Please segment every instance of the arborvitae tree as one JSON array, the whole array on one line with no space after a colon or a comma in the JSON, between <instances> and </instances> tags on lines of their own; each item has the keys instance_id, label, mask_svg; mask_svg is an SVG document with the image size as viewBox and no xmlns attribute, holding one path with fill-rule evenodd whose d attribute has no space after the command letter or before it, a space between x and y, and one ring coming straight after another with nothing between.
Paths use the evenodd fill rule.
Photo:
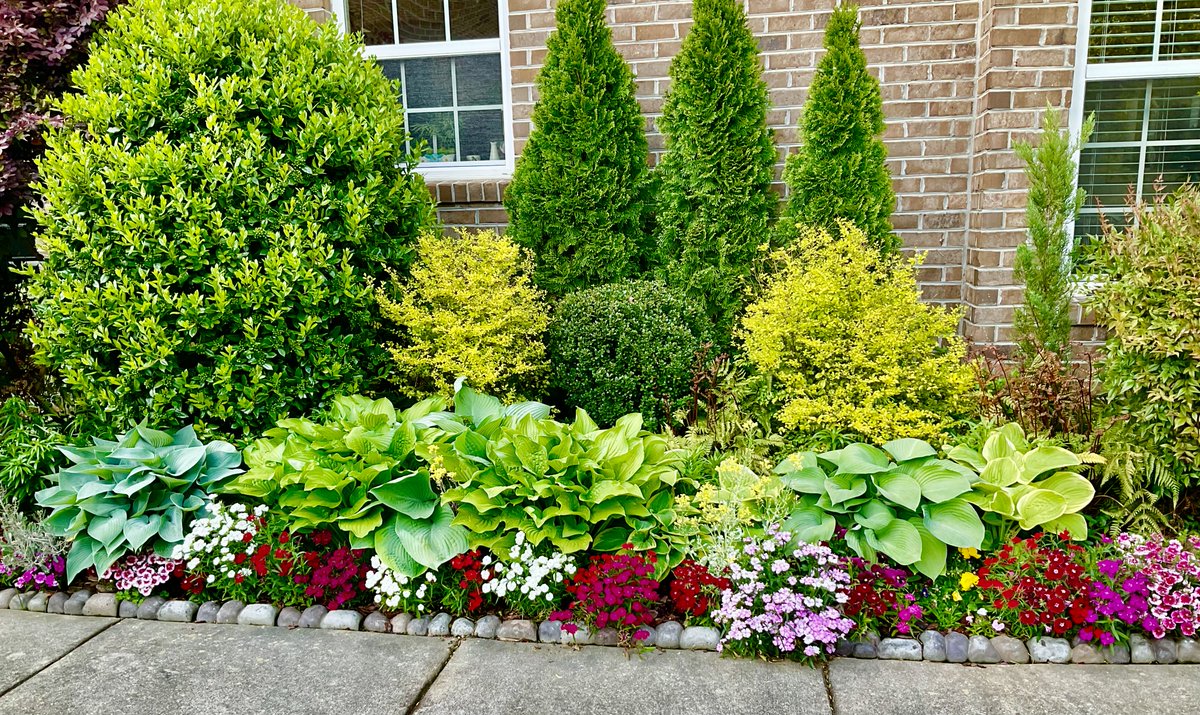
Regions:
<instances>
[{"instance_id":1,"label":"arborvitae tree","mask_svg":"<svg viewBox=\"0 0 1200 715\"><path fill-rule=\"evenodd\" d=\"M1072 295L1071 280L1073 268L1068 227L1083 204L1085 192L1075 187L1076 165L1074 156L1091 135L1095 117L1088 118L1077 141L1060 128L1060 113L1048 106L1043 119L1038 146L1022 143L1015 144L1014 151L1025 163L1029 188L1026 212L1029 240L1018 247L1014 267L1015 277L1025 285L1024 304L1017 309L1014 318L1014 329L1021 352L1028 359L1033 359L1043 350L1061 355L1070 343L1070 303Z\"/></svg>"},{"instance_id":2,"label":"arborvitae tree","mask_svg":"<svg viewBox=\"0 0 1200 715\"><path fill-rule=\"evenodd\" d=\"M640 273L647 250L648 151L642 114L636 99L632 73L613 45L611 33L604 20L605 0L561 0L556 11L557 30L548 39L546 60L537 80L539 97L532 114L534 129L522 153L504 199L510 218L508 234L515 242L533 250L536 256L535 282L546 291L557 296L577 288L609 282Z\"/></svg>"},{"instance_id":3,"label":"arborvitae tree","mask_svg":"<svg viewBox=\"0 0 1200 715\"><path fill-rule=\"evenodd\" d=\"M880 137L885 130L880 84L868 71L866 57L859 45L858 9L854 6L842 6L834 10L825 30L825 54L819 62L799 126L802 147L786 161L784 178L789 190L789 199L783 216L778 223L778 239L788 243L797 235L796 224L801 223L834 231L837 219L844 219L862 229L872 244L885 254L897 251L901 244L888 219L896 204L885 162L887 151Z\"/></svg>"},{"instance_id":4,"label":"arborvitae tree","mask_svg":"<svg viewBox=\"0 0 1200 715\"><path fill-rule=\"evenodd\" d=\"M658 169L658 254L668 281L702 303L716 327L716 335L727 338L742 303L742 281L749 273L758 245L768 239L768 226L779 198L770 190L776 151L765 119L769 104L767 87L761 76L757 45L738 0L695 0L693 7L694 22L670 68L671 86L658 127L666 136L666 152Z\"/></svg>"}]
</instances>

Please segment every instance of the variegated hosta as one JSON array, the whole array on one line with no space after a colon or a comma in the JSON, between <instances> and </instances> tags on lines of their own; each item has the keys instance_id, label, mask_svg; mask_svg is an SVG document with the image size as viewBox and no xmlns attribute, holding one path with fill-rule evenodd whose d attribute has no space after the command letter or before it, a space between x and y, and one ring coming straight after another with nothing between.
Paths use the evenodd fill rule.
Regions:
<instances>
[{"instance_id":1,"label":"variegated hosta","mask_svg":"<svg viewBox=\"0 0 1200 715\"><path fill-rule=\"evenodd\" d=\"M190 426L171 434L148 428L144 422L113 441L94 438L92 447L59 447L71 463L47 478L55 484L35 494L38 505L52 510L45 522L49 532L72 541L67 560L67 582L91 566L101 575L125 555L150 547L161 557L170 557L176 544L183 542L185 523L208 505L210 493L230 477L240 473L241 456L233 445L220 441L201 443Z\"/></svg>"},{"instance_id":2,"label":"variegated hosta","mask_svg":"<svg viewBox=\"0 0 1200 715\"><path fill-rule=\"evenodd\" d=\"M837 526L845 527L847 544L860 556L873 561L879 552L934 579L944 571L948 547L980 548L985 535L984 525L968 498L978 475L954 461L939 459L937 450L925 441L907 438L889 442L881 449L861 442L820 454L805 452L789 456L774 469L786 485L801 494L801 505L783 525L797 540L816 544L833 538Z\"/></svg>"},{"instance_id":3,"label":"variegated hosta","mask_svg":"<svg viewBox=\"0 0 1200 715\"><path fill-rule=\"evenodd\" d=\"M1005 539L1017 530L1028 531L1036 528L1055 533L1068 532L1074 540L1085 540L1088 532L1086 521L1080 512L1092 501L1095 491L1091 481L1079 473L1086 465L1103 463L1103 458L1091 453L1076 454L1060 446L1043 445L1034 447L1027 440L1019 423L1009 423L989 433L981 452L959 444L948 452L950 458L979 472L979 480L966 498L984 511L985 521L996 529L996 541Z\"/></svg>"}]
</instances>

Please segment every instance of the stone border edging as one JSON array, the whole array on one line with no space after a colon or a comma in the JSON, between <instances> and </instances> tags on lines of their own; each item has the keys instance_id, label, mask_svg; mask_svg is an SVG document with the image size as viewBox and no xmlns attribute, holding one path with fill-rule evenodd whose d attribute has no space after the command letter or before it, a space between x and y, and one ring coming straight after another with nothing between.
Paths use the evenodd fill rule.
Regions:
<instances>
[{"instance_id":1,"label":"stone border edging","mask_svg":"<svg viewBox=\"0 0 1200 715\"><path fill-rule=\"evenodd\" d=\"M364 615L352 610L329 610L317 604L302 610L292 607L280 609L270 604L244 604L238 601L204 603L148 597L140 604L117 600L115 593L92 593L86 589L70 593L22 592L11 588L0 591L0 609L60 614L191 623L207 623L392 633L416 636L495 639L504 641L609 646L618 646L617 630L607 627L593 633L582 627L573 635L563 630L560 621L503 620L492 614L476 620L441 613L425 618L403 613L390 618L378 611ZM1192 638L1172 639L1149 639L1141 635L1132 635L1129 643L1105 647L1075 639L1037 637L1024 641L1004 634L992 637L925 631L917 638L880 638L872 632L857 640L838 641L836 656L872 659L984 664L1066 663L1083 664L1200 664L1200 640ZM721 635L717 628L668 622L641 628L650 634L643 645L667 649L716 651Z\"/></svg>"}]
</instances>

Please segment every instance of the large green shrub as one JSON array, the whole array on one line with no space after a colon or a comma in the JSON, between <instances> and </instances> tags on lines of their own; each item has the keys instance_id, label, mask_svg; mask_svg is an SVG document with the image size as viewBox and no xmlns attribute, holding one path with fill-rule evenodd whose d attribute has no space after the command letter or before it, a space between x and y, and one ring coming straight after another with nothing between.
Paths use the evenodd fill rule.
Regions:
<instances>
[{"instance_id":1,"label":"large green shrub","mask_svg":"<svg viewBox=\"0 0 1200 715\"><path fill-rule=\"evenodd\" d=\"M666 414L674 401L686 395L696 354L707 338L708 323L699 304L658 281L633 281L596 287L564 297L555 312L546 338L552 366L551 387L558 391L566 404L584 409L602 425L609 425L628 412L641 412L648 424L657 424Z\"/></svg>"},{"instance_id":2,"label":"large green shrub","mask_svg":"<svg viewBox=\"0 0 1200 715\"><path fill-rule=\"evenodd\" d=\"M1123 420L1126 438L1185 485L1195 484L1200 474L1200 299L1200 188L1188 187L1151 205L1136 205L1124 230L1108 226L1092 252L1092 268L1097 286L1088 303L1108 332L1098 376L1112 416Z\"/></svg>"},{"instance_id":3,"label":"large green shrub","mask_svg":"<svg viewBox=\"0 0 1200 715\"><path fill-rule=\"evenodd\" d=\"M535 283L554 295L639 274L647 248L648 170L644 121L636 99L632 72L612 44L611 32L604 20L605 0L561 0L556 9L557 28L547 41L547 55L537 80L539 98L531 114L534 129L521 154L504 200L510 216L509 237L536 253Z\"/></svg>"},{"instance_id":4,"label":"large green shrub","mask_svg":"<svg viewBox=\"0 0 1200 715\"><path fill-rule=\"evenodd\" d=\"M747 357L760 373L777 379L785 403L779 415L784 427L800 437L828 431L856 435L876 444L898 437L934 439L970 412L975 381L971 369L964 363L965 345L956 334L958 315L921 302L912 263L880 255L860 230L843 222L836 237L823 230L805 229L792 249L778 255L779 266L760 299L748 307L741 332Z\"/></svg>"},{"instance_id":5,"label":"large green shrub","mask_svg":"<svg viewBox=\"0 0 1200 715\"><path fill-rule=\"evenodd\" d=\"M42 171L46 204L37 214L46 261L30 282L38 319L29 332L42 362L60 373L85 411L117 423L146 416L163 425L194 420L201 433L255 433L289 411L303 411L357 386L388 357L376 336L377 310L370 282L388 269L406 267L414 238L432 214L423 180L411 171L396 86L331 24L317 28L300 10L274 0L137 0L112 15L87 65L73 77L81 92L61 100L65 126L50 133Z\"/></svg>"},{"instance_id":6,"label":"large green shrub","mask_svg":"<svg viewBox=\"0 0 1200 715\"><path fill-rule=\"evenodd\" d=\"M757 42L747 25L741 3L731 0L696 0L693 6L693 24L670 68L671 84L658 125L666 140L666 151L656 171L659 183L657 222L658 254L669 282L703 303L720 339L727 339L743 303L744 286L759 245L767 241L769 223L779 199L771 189L776 154L766 121L769 99L759 60Z\"/></svg>"},{"instance_id":7,"label":"large green shrub","mask_svg":"<svg viewBox=\"0 0 1200 715\"><path fill-rule=\"evenodd\" d=\"M834 9L825 30L825 54L819 62L799 125L801 147L787 159L784 176L789 192L787 206L778 223L778 241L788 244L797 234L797 223L834 230L839 219L849 221L863 230L872 244L885 254L897 251L901 244L889 221L896 202L885 162L887 152L881 138L885 127L879 81L869 73L865 55L859 45L858 8L848 4Z\"/></svg>"},{"instance_id":8,"label":"large green shrub","mask_svg":"<svg viewBox=\"0 0 1200 715\"><path fill-rule=\"evenodd\" d=\"M63 459L57 448L67 444L67 440L51 419L34 404L18 397L10 397L0 404L0 490L19 507L27 507L31 505L34 492L45 486L45 476L61 464Z\"/></svg>"}]
</instances>

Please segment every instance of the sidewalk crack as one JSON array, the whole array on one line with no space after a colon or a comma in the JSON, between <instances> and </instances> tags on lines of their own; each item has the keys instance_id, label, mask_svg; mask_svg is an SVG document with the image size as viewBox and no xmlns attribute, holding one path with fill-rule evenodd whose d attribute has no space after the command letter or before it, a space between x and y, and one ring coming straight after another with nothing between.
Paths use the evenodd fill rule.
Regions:
<instances>
[{"instance_id":1,"label":"sidewalk crack","mask_svg":"<svg viewBox=\"0 0 1200 715\"><path fill-rule=\"evenodd\" d=\"M420 708L428 692L441 675L461 643L462 639L457 638L452 641L445 657L435 673L428 679L422 687L412 705L406 710L405 715L414 715Z\"/></svg>"},{"instance_id":2,"label":"sidewalk crack","mask_svg":"<svg viewBox=\"0 0 1200 715\"><path fill-rule=\"evenodd\" d=\"M829 662L824 662L822 666L821 670L831 715L837 715L836 701L829 671Z\"/></svg>"},{"instance_id":3,"label":"sidewalk crack","mask_svg":"<svg viewBox=\"0 0 1200 715\"><path fill-rule=\"evenodd\" d=\"M47 670L64 658L73 653L99 635L120 622L121 619L114 618L106 625L85 638L68 650L42 667L16 683L10 687L5 689L0 689L0 699L12 692L33 678ZM68 616L73 618L76 616Z\"/></svg>"}]
</instances>

